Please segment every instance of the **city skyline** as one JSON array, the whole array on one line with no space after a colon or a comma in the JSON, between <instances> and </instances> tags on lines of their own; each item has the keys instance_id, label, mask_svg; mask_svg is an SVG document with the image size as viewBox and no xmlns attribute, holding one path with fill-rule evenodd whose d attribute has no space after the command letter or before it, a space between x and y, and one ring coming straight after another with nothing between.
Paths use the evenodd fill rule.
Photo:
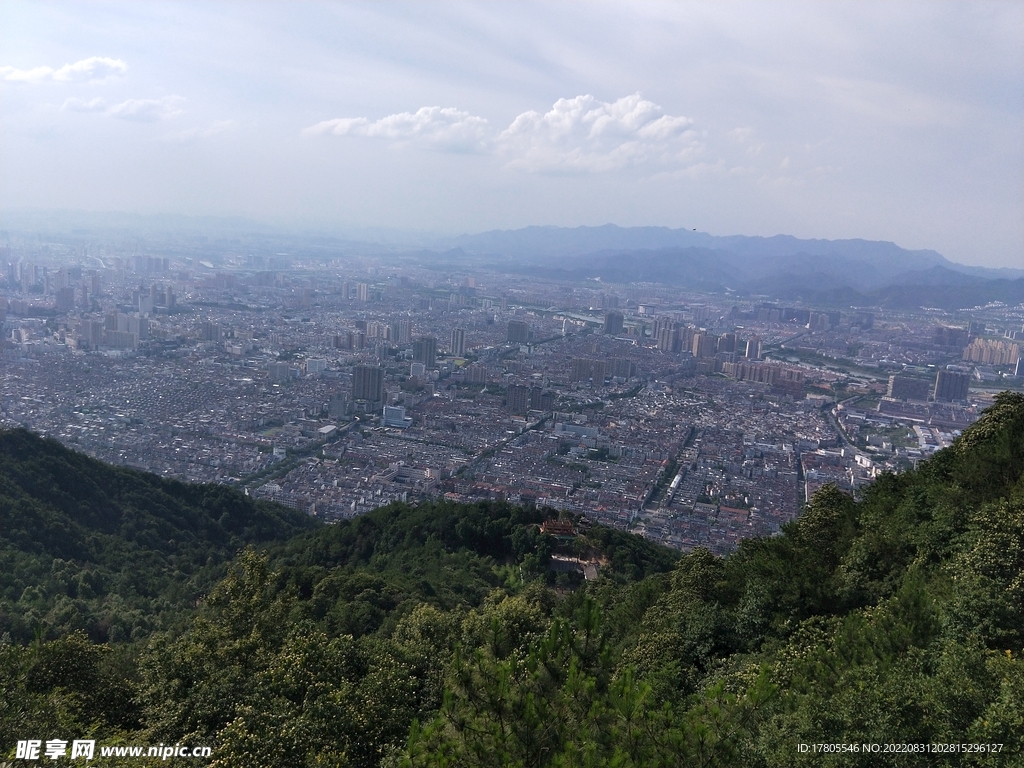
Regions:
<instances>
[{"instance_id":1,"label":"city skyline","mask_svg":"<svg viewBox=\"0 0 1024 768\"><path fill-rule=\"evenodd\" d=\"M542 225L668 226L713 233L888 240L910 249L932 249L959 263L1020 268L1024 251L1024 67L1021 7L1013 4L737 4L613 5L477 5L261 4L242 13L234 4L4 4L0 69L0 217L30 209L241 217L279 226L347 232L379 227L449 234Z\"/></svg>"}]
</instances>

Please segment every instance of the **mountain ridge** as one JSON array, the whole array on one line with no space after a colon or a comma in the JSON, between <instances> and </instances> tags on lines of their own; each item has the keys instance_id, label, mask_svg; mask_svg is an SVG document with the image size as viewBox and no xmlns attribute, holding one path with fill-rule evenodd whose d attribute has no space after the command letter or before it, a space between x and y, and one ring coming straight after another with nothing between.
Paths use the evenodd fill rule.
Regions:
<instances>
[{"instance_id":1,"label":"mountain ridge","mask_svg":"<svg viewBox=\"0 0 1024 768\"><path fill-rule=\"evenodd\" d=\"M607 224L591 227L531 226L513 230L496 230L459 236L452 241L468 253L518 257L563 255L582 256L608 251L639 251L692 247L723 251L742 257L775 259L800 255L811 256L858 257L878 266L884 266L887 259L897 258L906 269L925 269L937 266L990 279L1024 277L1024 269L978 267L953 262L934 250L903 248L890 241L876 241L859 238L830 240L826 239L804 239L784 234L771 236L717 235L678 228L660 227L623 227Z\"/></svg>"},{"instance_id":2,"label":"mountain ridge","mask_svg":"<svg viewBox=\"0 0 1024 768\"><path fill-rule=\"evenodd\" d=\"M1024 302L1024 270L1004 268L994 269L958 264L931 250L906 250L888 241L799 239L785 234L771 237L715 236L693 231L652 227L628 228L607 225L577 228L535 227L462 236L455 241L462 254L454 261L468 265L477 259L491 269L563 280L599 279L612 283L654 282L702 291L798 300L830 306L875 306L898 309L912 309L925 306L956 310L998 301L1011 304Z\"/></svg>"}]
</instances>

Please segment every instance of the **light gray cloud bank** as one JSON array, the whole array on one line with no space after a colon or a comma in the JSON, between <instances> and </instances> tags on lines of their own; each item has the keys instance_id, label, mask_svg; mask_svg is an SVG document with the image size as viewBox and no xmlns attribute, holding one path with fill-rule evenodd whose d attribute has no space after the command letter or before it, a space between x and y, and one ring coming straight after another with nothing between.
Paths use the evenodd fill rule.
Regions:
<instances>
[{"instance_id":1,"label":"light gray cloud bank","mask_svg":"<svg viewBox=\"0 0 1024 768\"><path fill-rule=\"evenodd\" d=\"M88 100L75 97L71 97L66 100L61 107L61 111L92 112L101 112L106 110L107 104L103 98L98 97Z\"/></svg>"},{"instance_id":2,"label":"light gray cloud bank","mask_svg":"<svg viewBox=\"0 0 1024 768\"><path fill-rule=\"evenodd\" d=\"M598 172L655 162L660 164L684 163L695 157L702 148L692 127L693 121L688 117L666 115L661 107L636 93L611 102L603 102L590 95L558 100L547 112L528 111L518 115L503 132L492 129L487 119L454 108L424 107L413 113L407 112L391 115L375 121L362 117L325 120L303 130L305 136L332 135L381 139L435 150L494 154L504 159L509 167L532 172Z\"/></svg>"},{"instance_id":3,"label":"light gray cloud bank","mask_svg":"<svg viewBox=\"0 0 1024 768\"><path fill-rule=\"evenodd\" d=\"M453 108L423 107L413 113L406 112L388 116L372 122L366 118L341 118L323 121L305 129L302 134L309 136L329 134L384 139L396 142L408 143L424 148L452 151L486 152L491 138L491 132L487 120Z\"/></svg>"},{"instance_id":4,"label":"light gray cloud bank","mask_svg":"<svg viewBox=\"0 0 1024 768\"><path fill-rule=\"evenodd\" d=\"M158 99L129 99L113 106L107 111L108 115L121 119L143 122L154 122L174 117L182 113L180 105L185 101L184 97L171 95Z\"/></svg>"},{"instance_id":5,"label":"light gray cloud bank","mask_svg":"<svg viewBox=\"0 0 1024 768\"><path fill-rule=\"evenodd\" d=\"M127 65L123 60L106 57L93 56L55 69L48 66L40 66L29 69L21 69L11 66L0 67L0 79L7 82L22 83L34 85L50 81L67 83L94 82L116 75L123 74L127 71Z\"/></svg>"}]
</instances>

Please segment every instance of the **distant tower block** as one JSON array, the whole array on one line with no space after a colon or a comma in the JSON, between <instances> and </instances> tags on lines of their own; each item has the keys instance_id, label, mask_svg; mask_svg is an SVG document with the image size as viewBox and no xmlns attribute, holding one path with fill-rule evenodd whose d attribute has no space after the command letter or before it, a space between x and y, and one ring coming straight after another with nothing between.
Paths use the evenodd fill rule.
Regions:
<instances>
[{"instance_id":1,"label":"distant tower block","mask_svg":"<svg viewBox=\"0 0 1024 768\"><path fill-rule=\"evenodd\" d=\"M624 322L624 317L622 313L613 311L606 314L604 324L604 333L610 335L617 335L622 333Z\"/></svg>"},{"instance_id":2,"label":"distant tower block","mask_svg":"<svg viewBox=\"0 0 1024 768\"><path fill-rule=\"evenodd\" d=\"M946 370L941 370L937 372L934 391L934 400L939 401L961 401L967 399L970 374Z\"/></svg>"},{"instance_id":3,"label":"distant tower block","mask_svg":"<svg viewBox=\"0 0 1024 768\"><path fill-rule=\"evenodd\" d=\"M411 340L412 325L410 320L406 319L401 319L391 323L391 340L397 344L408 344Z\"/></svg>"},{"instance_id":4,"label":"distant tower block","mask_svg":"<svg viewBox=\"0 0 1024 768\"><path fill-rule=\"evenodd\" d=\"M923 379L897 375L890 375L888 384L887 397L894 399L906 400L927 401L931 388L927 379Z\"/></svg>"},{"instance_id":5,"label":"distant tower block","mask_svg":"<svg viewBox=\"0 0 1024 768\"><path fill-rule=\"evenodd\" d=\"M521 415L527 414L530 404L530 388L526 386L516 385L508 385L507 392L506 403L508 408L511 413Z\"/></svg>"},{"instance_id":6,"label":"distant tower block","mask_svg":"<svg viewBox=\"0 0 1024 768\"><path fill-rule=\"evenodd\" d=\"M356 365L353 372L353 399L365 401L372 403L377 403L383 401L383 384L384 372L382 368L376 366Z\"/></svg>"},{"instance_id":7,"label":"distant tower block","mask_svg":"<svg viewBox=\"0 0 1024 768\"><path fill-rule=\"evenodd\" d=\"M456 357L464 357L466 347L465 330L461 328L453 328L451 334L451 339L450 350L452 355Z\"/></svg>"},{"instance_id":8,"label":"distant tower block","mask_svg":"<svg viewBox=\"0 0 1024 768\"><path fill-rule=\"evenodd\" d=\"M714 335L701 332L694 334L691 349L694 357L698 358L713 357L717 344L717 339Z\"/></svg>"},{"instance_id":9,"label":"distant tower block","mask_svg":"<svg viewBox=\"0 0 1024 768\"><path fill-rule=\"evenodd\" d=\"M416 340L413 345L414 360L423 363L428 370L435 368L435 364L437 348L437 338L430 336L424 336Z\"/></svg>"},{"instance_id":10,"label":"distant tower block","mask_svg":"<svg viewBox=\"0 0 1024 768\"><path fill-rule=\"evenodd\" d=\"M747 340L745 357L749 359L756 360L760 358L761 352L761 345L759 337L753 336Z\"/></svg>"},{"instance_id":11,"label":"distant tower block","mask_svg":"<svg viewBox=\"0 0 1024 768\"><path fill-rule=\"evenodd\" d=\"M529 327L527 322L513 320L508 322L507 337L508 343L527 343L529 335Z\"/></svg>"}]
</instances>

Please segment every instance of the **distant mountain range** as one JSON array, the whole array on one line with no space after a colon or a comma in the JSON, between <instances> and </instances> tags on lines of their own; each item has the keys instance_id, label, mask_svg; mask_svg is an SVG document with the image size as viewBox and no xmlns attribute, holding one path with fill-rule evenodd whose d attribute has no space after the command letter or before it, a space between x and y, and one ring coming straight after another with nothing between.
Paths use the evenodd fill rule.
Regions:
<instances>
[{"instance_id":1,"label":"distant mountain range","mask_svg":"<svg viewBox=\"0 0 1024 768\"><path fill-rule=\"evenodd\" d=\"M509 231L494 231L457 238L454 245L468 256L486 260L496 268L554 278L576 279L597 278L609 282L655 282L689 287L696 290L725 291L838 305L874 305L902 308L933 306L954 309L999 301L1014 304L1024 301L1024 269L994 269L957 264L930 250L907 250L889 242L859 240L804 240L790 236L758 237L736 236L720 237L689 230L649 227L626 228L609 225L577 228L533 227Z\"/></svg>"},{"instance_id":2,"label":"distant mountain range","mask_svg":"<svg viewBox=\"0 0 1024 768\"><path fill-rule=\"evenodd\" d=\"M911 309L924 306L955 310L999 301L1012 305L1024 302L1024 269L996 269L958 264L931 250L909 250L885 241L800 239L792 236L716 236L694 230L659 227L621 227L612 224L573 228L538 226L449 237L381 228L341 231L311 225L301 231L239 218L86 213L77 211L0 211L0 229L81 238L148 236L159 250L162 238L191 237L213 251L229 243L317 258L357 256L409 259L434 267L483 266L497 271L566 280L598 279L612 283L657 282L701 291L732 292L739 296L765 296L837 307L864 306Z\"/></svg>"}]
</instances>

